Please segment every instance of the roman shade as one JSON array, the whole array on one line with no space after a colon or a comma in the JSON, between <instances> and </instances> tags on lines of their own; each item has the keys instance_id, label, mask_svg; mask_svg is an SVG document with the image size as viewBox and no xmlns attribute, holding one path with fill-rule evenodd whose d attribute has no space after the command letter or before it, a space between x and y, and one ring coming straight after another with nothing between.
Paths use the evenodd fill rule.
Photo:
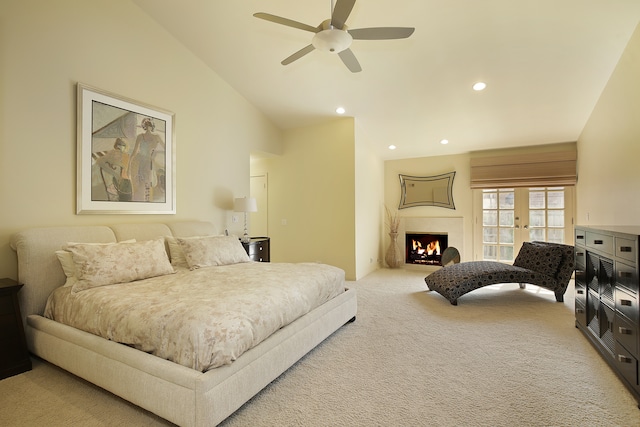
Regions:
<instances>
[{"instance_id":1,"label":"roman shade","mask_svg":"<svg viewBox=\"0 0 640 427\"><path fill-rule=\"evenodd\" d=\"M471 189L494 188L568 186L575 185L577 180L577 170L576 166L577 152L573 151L564 151L483 157L471 158Z\"/></svg>"}]
</instances>

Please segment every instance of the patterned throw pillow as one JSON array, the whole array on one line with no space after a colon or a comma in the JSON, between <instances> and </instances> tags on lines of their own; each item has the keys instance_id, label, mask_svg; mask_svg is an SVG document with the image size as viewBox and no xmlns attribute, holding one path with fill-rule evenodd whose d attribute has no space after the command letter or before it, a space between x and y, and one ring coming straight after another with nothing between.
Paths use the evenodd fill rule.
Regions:
<instances>
[{"instance_id":1,"label":"patterned throw pillow","mask_svg":"<svg viewBox=\"0 0 640 427\"><path fill-rule=\"evenodd\" d=\"M548 276L555 277L563 257L562 248L557 246L536 244L535 242L525 242L512 265L528 269Z\"/></svg>"},{"instance_id":2,"label":"patterned throw pillow","mask_svg":"<svg viewBox=\"0 0 640 427\"><path fill-rule=\"evenodd\" d=\"M246 262L250 262L250 258L239 240L237 236L210 236L208 237L182 238L175 238L182 247L182 248L190 269L194 269L212 266L219 266Z\"/></svg>"},{"instance_id":3,"label":"patterned throw pillow","mask_svg":"<svg viewBox=\"0 0 640 427\"><path fill-rule=\"evenodd\" d=\"M129 282L162 275L171 274L175 272L169 260L165 249L164 238L161 237L157 239L139 242L129 243L123 242L103 245L81 244L70 244L67 248L72 254L78 279L71 289L76 292L100 286Z\"/></svg>"}]
</instances>

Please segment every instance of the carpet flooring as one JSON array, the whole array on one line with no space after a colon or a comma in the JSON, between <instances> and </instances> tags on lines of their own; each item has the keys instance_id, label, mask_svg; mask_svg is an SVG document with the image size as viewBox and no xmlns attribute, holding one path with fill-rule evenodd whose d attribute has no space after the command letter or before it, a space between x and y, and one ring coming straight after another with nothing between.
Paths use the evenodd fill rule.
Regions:
<instances>
[{"instance_id":1,"label":"carpet flooring","mask_svg":"<svg viewBox=\"0 0 640 427\"><path fill-rule=\"evenodd\" d=\"M356 321L341 328L221 424L225 427L254 426L626 426L640 426L640 411L633 397L574 325L572 284L563 303L556 303L552 293L534 286L522 290L515 284L489 286L461 297L458 306L453 306L436 292L425 292L424 274L416 271L381 269L358 281L348 283L358 292L358 315ZM0 381L0 426L69 426L165 426L171 424L43 361L35 359L32 371Z\"/></svg>"}]
</instances>

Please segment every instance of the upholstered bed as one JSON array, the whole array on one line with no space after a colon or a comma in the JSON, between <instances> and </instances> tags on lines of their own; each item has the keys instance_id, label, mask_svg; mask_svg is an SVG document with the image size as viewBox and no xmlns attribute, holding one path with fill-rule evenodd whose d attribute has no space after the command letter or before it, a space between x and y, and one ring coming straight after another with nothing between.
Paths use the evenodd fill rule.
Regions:
<instances>
[{"instance_id":1,"label":"upholstered bed","mask_svg":"<svg viewBox=\"0 0 640 427\"><path fill-rule=\"evenodd\" d=\"M357 307L355 291L344 288L344 272L331 266L307 264L292 265L246 262L239 253L240 261L227 262L219 256L199 261L192 255L198 251L187 251L185 259L171 261L173 271L166 272L166 261L157 256L158 262L132 262L131 267L122 269L127 277L105 279L107 270L121 270L117 265L97 267L83 261L99 254L102 260L121 253L108 251L136 251L146 244L158 255L158 239L170 255L176 240L183 245L202 245L216 231L210 222L185 222L37 228L25 230L12 236L11 245L18 254L18 279L24 286L19 294L29 349L32 353L176 424L188 426L217 425L309 351L356 315ZM128 326L150 323L137 321L131 306L147 305L154 311L167 310L160 315L163 319L150 334L158 337L158 342L136 341L129 336L140 336L143 332ZM210 312L219 313L232 324L214 323L198 333L185 332L190 318L210 316ZM213 348L203 338L222 331L237 338L238 346ZM71 278L60 254L65 250L72 253L76 267L82 271L79 278ZM199 342L199 346L172 353L176 346L167 326L189 343ZM75 312L100 312L98 320L77 319ZM198 299L206 301L201 308L190 310L185 304ZM223 301L229 297L240 302L240 308L231 308ZM191 284L192 294L176 288L176 283ZM176 304L161 301L162 294L172 294ZM257 304L246 298L250 294L259 294L261 302ZM277 288L288 277L291 287ZM122 331L115 328L120 322L129 325ZM218 280L219 286L206 286L210 280ZM113 312L115 320L107 320L106 312ZM281 312L271 319L266 315L270 312ZM83 243L109 243L105 247ZM301 307L289 311L281 306ZM138 294L141 299L137 303L132 294ZM88 296L96 294L92 303Z\"/></svg>"}]
</instances>

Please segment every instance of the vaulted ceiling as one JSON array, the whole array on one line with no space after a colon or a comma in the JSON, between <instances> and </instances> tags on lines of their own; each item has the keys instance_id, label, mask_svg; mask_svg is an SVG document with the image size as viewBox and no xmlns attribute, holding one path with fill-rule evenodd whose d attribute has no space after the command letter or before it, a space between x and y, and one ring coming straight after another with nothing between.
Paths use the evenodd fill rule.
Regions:
<instances>
[{"instance_id":1,"label":"vaulted ceiling","mask_svg":"<svg viewBox=\"0 0 640 427\"><path fill-rule=\"evenodd\" d=\"M315 27L331 16L331 0L226 0L137 0L133 1L283 130L318 123L336 117L335 107L344 106L347 116L355 117L358 136L386 159L452 154L477 150L576 141L640 19L640 0L357 0L346 23L350 29L387 26L416 28L410 38L398 40L354 40L351 47L363 70L352 74L337 55L316 50L285 66L279 62L311 43L314 33L254 18L256 11L273 14ZM485 91L475 92L471 86L480 80L487 84ZM387 149L392 144L398 149Z\"/></svg>"}]
</instances>

